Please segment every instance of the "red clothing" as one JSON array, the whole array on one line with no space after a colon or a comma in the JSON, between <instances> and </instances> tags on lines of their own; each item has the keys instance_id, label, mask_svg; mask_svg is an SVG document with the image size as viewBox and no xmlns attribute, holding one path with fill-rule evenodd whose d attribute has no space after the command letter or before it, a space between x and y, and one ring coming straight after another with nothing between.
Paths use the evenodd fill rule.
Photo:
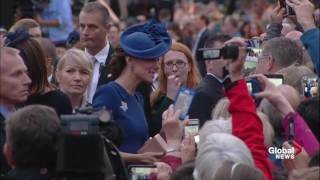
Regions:
<instances>
[{"instance_id":1,"label":"red clothing","mask_svg":"<svg viewBox=\"0 0 320 180\"><path fill-rule=\"evenodd\" d=\"M243 140L250 150L256 167L260 169L263 173L266 180L270 180L273 179L270 165L268 159L267 149L264 143L264 139L262 122L257 115L256 110L255 104L248 91L245 80L238 80L235 85L230 88L226 90L226 95L230 101L230 104L228 109L232 116L232 134Z\"/></svg>"},{"instance_id":2,"label":"red clothing","mask_svg":"<svg viewBox=\"0 0 320 180\"><path fill-rule=\"evenodd\" d=\"M181 158L175 156L169 155L167 155L161 158L161 162L163 162L169 165L172 169L174 171L180 166L181 166L182 163Z\"/></svg>"}]
</instances>

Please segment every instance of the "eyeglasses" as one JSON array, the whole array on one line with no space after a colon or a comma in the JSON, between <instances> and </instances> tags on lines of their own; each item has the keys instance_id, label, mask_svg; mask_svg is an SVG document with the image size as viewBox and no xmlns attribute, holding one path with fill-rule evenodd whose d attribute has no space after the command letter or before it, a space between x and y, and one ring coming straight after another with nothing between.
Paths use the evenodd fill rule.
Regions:
<instances>
[{"instance_id":1,"label":"eyeglasses","mask_svg":"<svg viewBox=\"0 0 320 180\"><path fill-rule=\"evenodd\" d=\"M268 55L262 55L257 57L258 62L261 62L261 60L271 57Z\"/></svg>"},{"instance_id":2,"label":"eyeglasses","mask_svg":"<svg viewBox=\"0 0 320 180\"><path fill-rule=\"evenodd\" d=\"M173 69L174 65L175 66L180 69L180 68L184 68L185 67L187 63L183 61L179 60L175 61L170 61L165 63L165 67L168 68Z\"/></svg>"}]
</instances>

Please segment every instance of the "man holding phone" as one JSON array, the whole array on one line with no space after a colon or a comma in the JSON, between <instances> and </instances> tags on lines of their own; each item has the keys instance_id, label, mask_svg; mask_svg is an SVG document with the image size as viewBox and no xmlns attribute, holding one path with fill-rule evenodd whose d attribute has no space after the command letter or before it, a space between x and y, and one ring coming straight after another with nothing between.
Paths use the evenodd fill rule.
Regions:
<instances>
[{"instance_id":1,"label":"man holding phone","mask_svg":"<svg viewBox=\"0 0 320 180\"><path fill-rule=\"evenodd\" d=\"M319 50L320 38L319 39L320 34L320 30L315 25L313 16L314 6L309 0L286 0L287 4L294 9L298 23L300 23L304 31L304 32L300 39L307 50L311 58L315 68L317 74L319 75L320 67L320 54Z\"/></svg>"}]
</instances>

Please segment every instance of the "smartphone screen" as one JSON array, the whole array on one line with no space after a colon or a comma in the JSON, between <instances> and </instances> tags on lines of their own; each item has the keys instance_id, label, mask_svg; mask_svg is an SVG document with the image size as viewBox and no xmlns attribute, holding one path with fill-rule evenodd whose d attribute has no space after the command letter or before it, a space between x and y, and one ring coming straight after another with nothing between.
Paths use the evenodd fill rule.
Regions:
<instances>
[{"instance_id":1,"label":"smartphone screen","mask_svg":"<svg viewBox=\"0 0 320 180\"><path fill-rule=\"evenodd\" d=\"M198 133L199 129L199 119L190 119L187 125L185 125L184 130L184 134L185 136L190 135L194 135L194 139L197 144L199 143L199 137Z\"/></svg>"},{"instance_id":2,"label":"smartphone screen","mask_svg":"<svg viewBox=\"0 0 320 180\"><path fill-rule=\"evenodd\" d=\"M248 81L246 83L249 93L252 94L252 83Z\"/></svg>"},{"instance_id":3,"label":"smartphone screen","mask_svg":"<svg viewBox=\"0 0 320 180\"><path fill-rule=\"evenodd\" d=\"M183 120L185 119L187 115L192 101L195 94L195 92L193 90L185 88L186 87L180 87L178 94L175 99L174 106L174 108L175 110L180 109L181 111L181 112L178 119Z\"/></svg>"},{"instance_id":4,"label":"smartphone screen","mask_svg":"<svg viewBox=\"0 0 320 180\"><path fill-rule=\"evenodd\" d=\"M270 75L265 75L268 79L269 80L276 86L279 86L283 84L284 78L282 74L268 74Z\"/></svg>"},{"instance_id":5,"label":"smartphone screen","mask_svg":"<svg viewBox=\"0 0 320 180\"><path fill-rule=\"evenodd\" d=\"M314 97L319 95L318 78L316 77L314 77L304 76L302 80L303 90L305 98L307 98Z\"/></svg>"},{"instance_id":6,"label":"smartphone screen","mask_svg":"<svg viewBox=\"0 0 320 180\"><path fill-rule=\"evenodd\" d=\"M154 165L129 165L129 173L132 180L148 180L151 174L151 173L156 172L156 166Z\"/></svg>"}]
</instances>

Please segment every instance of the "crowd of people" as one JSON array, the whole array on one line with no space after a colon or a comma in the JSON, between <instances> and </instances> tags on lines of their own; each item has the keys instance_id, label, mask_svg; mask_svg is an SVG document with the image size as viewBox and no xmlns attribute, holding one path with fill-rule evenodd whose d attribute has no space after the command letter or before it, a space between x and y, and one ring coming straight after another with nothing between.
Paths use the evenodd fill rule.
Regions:
<instances>
[{"instance_id":1,"label":"crowd of people","mask_svg":"<svg viewBox=\"0 0 320 180\"><path fill-rule=\"evenodd\" d=\"M320 150L319 87L320 63L320 13L319 2L310 0L281 0L277 1L255 0L238 1L202 0L143 1L129 0L100 0L94 1L44 0L17 3L14 23L8 30L1 28L0 36L0 179L17 180L52 180L61 178L57 155L61 150L61 139L66 131L63 115L77 114L83 108L108 110L113 124L106 132L99 132L106 143L101 160L106 162L108 170L94 169L88 166L89 171L77 171L78 164L72 164L72 157L67 157L72 170L68 172L68 179L111 179L124 180L128 179L189 180L283 179L298 180L318 180L320 176L319 154ZM177 98L184 88L194 93L186 117L180 118L185 108L177 109ZM70 128L75 129L92 130L82 124ZM189 125L196 125L196 130L191 133L186 132ZM274 82L271 77L280 77L280 84ZM113 130L119 133L115 136L108 136ZM140 168L144 171L135 172L132 167ZM31 15L26 9L33 6ZM70 152L79 152L76 147ZM86 160L93 154L86 154ZM91 147L81 147L81 151ZM98 149L87 152L100 152ZM88 136L83 133L78 136Z\"/></svg>"}]
</instances>

